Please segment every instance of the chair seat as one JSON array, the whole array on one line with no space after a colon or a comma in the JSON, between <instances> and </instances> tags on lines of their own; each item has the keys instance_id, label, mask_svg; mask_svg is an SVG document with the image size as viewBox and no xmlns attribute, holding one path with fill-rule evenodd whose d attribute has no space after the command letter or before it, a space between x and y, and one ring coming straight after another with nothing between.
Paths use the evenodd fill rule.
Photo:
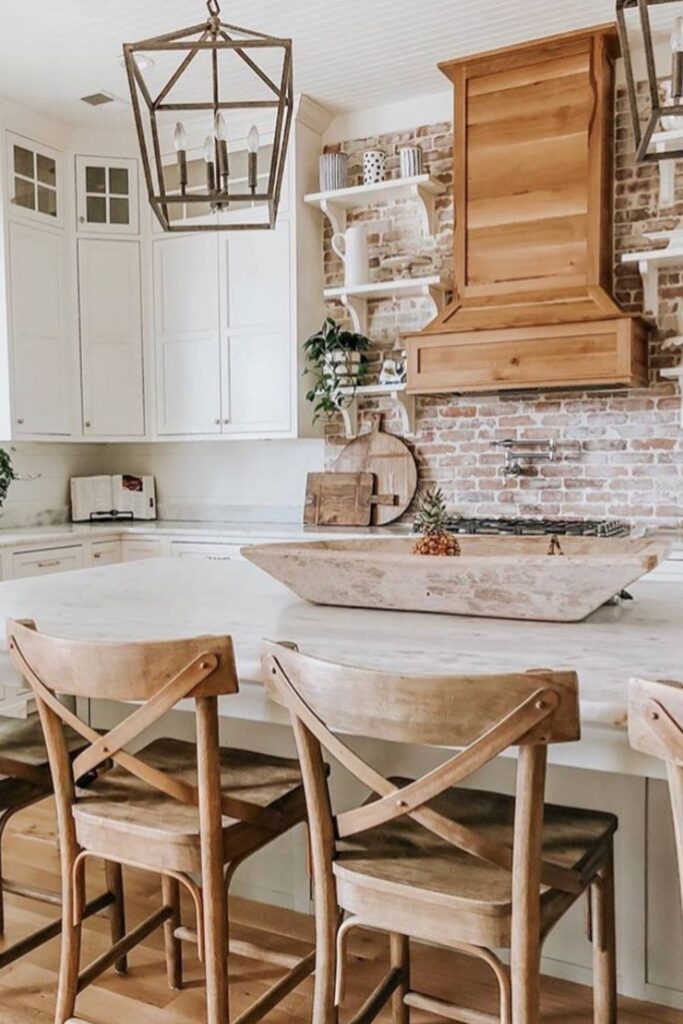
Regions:
<instances>
[{"instance_id":1,"label":"chair seat","mask_svg":"<svg viewBox=\"0 0 683 1024\"><path fill-rule=\"evenodd\" d=\"M33 768L45 769L46 783L44 787L38 786L24 780L20 781L10 774L0 774L0 810L6 810L42 797L52 792L47 755L42 729L38 715L33 715L26 719L14 719L0 716L0 755L5 758ZM88 743L70 728L64 731L69 752L73 755L86 747Z\"/></svg>"},{"instance_id":2,"label":"chair seat","mask_svg":"<svg viewBox=\"0 0 683 1024\"><path fill-rule=\"evenodd\" d=\"M346 910L360 915L369 925L375 898L386 929L386 914L392 907L407 933L419 938L436 941L447 939L505 945L509 944L513 894L511 873L459 850L406 817L337 843L338 854L334 863L339 903ZM588 869L599 861L619 823L614 815L546 804L543 837L543 859L565 868ZM478 790L454 788L446 791L429 805L447 818L476 830L479 834L512 846L515 798ZM567 895L544 887L542 897L543 923L554 917L554 905L567 909ZM396 785L403 786L410 780L392 779ZM423 918L429 925L421 931Z\"/></svg>"},{"instance_id":3,"label":"chair seat","mask_svg":"<svg viewBox=\"0 0 683 1024\"><path fill-rule=\"evenodd\" d=\"M193 871L200 870L200 834L198 810L160 792L123 769L116 768L100 776L84 791L80 791L73 812L79 845L95 853L124 859L153 868ZM282 817L282 832L305 819L305 801L298 761L243 750L220 748L221 786L222 793L258 806L278 810ZM173 739L162 739L153 742L137 754L145 763L195 787L197 783L196 745ZM260 847L273 834L260 827L223 816L224 853L226 862Z\"/></svg>"}]
</instances>

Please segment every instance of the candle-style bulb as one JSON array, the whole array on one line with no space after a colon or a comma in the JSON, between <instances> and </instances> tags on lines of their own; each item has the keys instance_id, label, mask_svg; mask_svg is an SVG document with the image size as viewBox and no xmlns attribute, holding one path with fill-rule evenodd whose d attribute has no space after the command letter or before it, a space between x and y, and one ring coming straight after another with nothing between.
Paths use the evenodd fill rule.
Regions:
<instances>
[{"instance_id":1,"label":"candle-style bulb","mask_svg":"<svg viewBox=\"0 0 683 1024\"><path fill-rule=\"evenodd\" d=\"M260 142L260 136L257 128L254 124L248 133L247 142L248 149L251 154L255 154L258 153Z\"/></svg>"},{"instance_id":2,"label":"candle-style bulb","mask_svg":"<svg viewBox=\"0 0 683 1024\"><path fill-rule=\"evenodd\" d=\"M677 53L683 52L683 17L677 17L674 23L674 26L671 37L671 44L672 52Z\"/></svg>"},{"instance_id":3,"label":"candle-style bulb","mask_svg":"<svg viewBox=\"0 0 683 1024\"><path fill-rule=\"evenodd\" d=\"M177 152L185 151L187 148L187 134L182 122L177 122L174 131L174 145Z\"/></svg>"},{"instance_id":4,"label":"candle-style bulb","mask_svg":"<svg viewBox=\"0 0 683 1024\"><path fill-rule=\"evenodd\" d=\"M678 17L674 23L674 28L671 37L672 59L672 87L671 92L674 102L679 101L683 98L683 17Z\"/></svg>"},{"instance_id":5,"label":"candle-style bulb","mask_svg":"<svg viewBox=\"0 0 683 1024\"><path fill-rule=\"evenodd\" d=\"M203 150L205 162L208 164L213 162L214 154L214 142L212 137L207 135L205 139Z\"/></svg>"},{"instance_id":6,"label":"candle-style bulb","mask_svg":"<svg viewBox=\"0 0 683 1024\"><path fill-rule=\"evenodd\" d=\"M227 141L227 127L225 119L222 113L219 111L215 113L214 126L215 136L218 141Z\"/></svg>"}]
</instances>

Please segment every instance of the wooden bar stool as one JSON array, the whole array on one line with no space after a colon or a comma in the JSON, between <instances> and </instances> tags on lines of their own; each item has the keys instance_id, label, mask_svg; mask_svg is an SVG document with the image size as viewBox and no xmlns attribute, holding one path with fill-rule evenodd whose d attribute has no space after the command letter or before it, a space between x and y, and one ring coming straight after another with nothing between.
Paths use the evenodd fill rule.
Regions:
<instances>
[{"instance_id":1,"label":"wooden bar stool","mask_svg":"<svg viewBox=\"0 0 683 1024\"><path fill-rule=\"evenodd\" d=\"M628 725L630 742L634 749L664 761L666 765L672 808L680 877L681 899L683 904L683 683L674 681L659 681L632 679L629 689L629 712Z\"/></svg>"},{"instance_id":2,"label":"wooden bar stool","mask_svg":"<svg viewBox=\"0 0 683 1024\"><path fill-rule=\"evenodd\" d=\"M52 789L47 753L39 719L34 715L25 721L0 717L0 937L5 934L5 914L4 897L7 893L59 907L62 901L59 893L13 881L4 877L2 869L2 842L7 825L15 815L50 796ZM109 907L113 942L120 938L119 928L123 917L123 894L119 868L112 864L107 879L108 891L86 905L84 917L99 912ZM61 917L0 950L0 970L60 934L61 930ZM86 742L69 728L65 733L65 745L68 756L72 758L85 748Z\"/></svg>"},{"instance_id":3,"label":"wooden bar stool","mask_svg":"<svg viewBox=\"0 0 683 1024\"><path fill-rule=\"evenodd\" d=\"M61 957L55 1023L74 1021L76 995L114 964L125 970L125 955L158 927L163 925L169 984L176 989L182 986L181 941L195 941L206 971L206 1024L229 1024L227 891L237 864L307 818L300 770L297 761L219 747L217 697L239 690L231 638L208 637L153 643L95 643L53 638L39 632L33 622L8 621L7 627L10 656L31 686L37 702L53 778L60 836L63 921ZM86 861L93 856L118 867L128 865L158 873L162 878L162 906L83 970L79 969ZM144 702L103 737L56 700L55 693L84 698ZM157 739L134 756L124 750L181 700L195 700L197 743ZM238 1024L253 1024L277 1004L313 970L315 954L311 952L237 1018ZM183 927L180 917L180 886L190 893L196 913L196 929ZM66 746L64 725L78 733L88 744L71 766ZM81 792L73 780L111 760L115 766Z\"/></svg>"},{"instance_id":4,"label":"wooden bar stool","mask_svg":"<svg viewBox=\"0 0 683 1024\"><path fill-rule=\"evenodd\" d=\"M333 664L302 655L289 645L266 643L263 655L263 678L271 694L290 710L303 772L309 816L316 903L317 954L312 1024L336 1024L344 990L344 953L349 930L360 926L390 934L391 970L352 1019L353 1024L369 1024L391 998L394 1024L408 1024L411 1007L468 1024L537 1024L539 1017L541 947L550 930L583 893L589 893L595 976L594 1018L597 1024L615 1024L616 990L613 859L614 816L544 804L547 745L579 739L578 685L575 673L537 670L525 674L438 677L398 675ZM461 1007L413 990L410 981L409 937L453 948L484 960L492 969L500 990L500 1017ZM465 748L418 781L385 778L344 744L337 733L368 736L387 741ZM453 787L511 746L519 746L516 797ZM324 771L323 748L372 792L372 798L361 806L335 814ZM492 950L510 949L510 969Z\"/></svg>"}]
</instances>

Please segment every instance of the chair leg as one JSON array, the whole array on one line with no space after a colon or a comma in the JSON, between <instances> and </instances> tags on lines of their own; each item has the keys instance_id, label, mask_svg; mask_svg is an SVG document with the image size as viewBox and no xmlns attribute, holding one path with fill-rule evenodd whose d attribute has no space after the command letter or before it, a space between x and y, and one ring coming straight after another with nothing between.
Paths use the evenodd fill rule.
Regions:
<instances>
[{"instance_id":1,"label":"chair leg","mask_svg":"<svg viewBox=\"0 0 683 1024\"><path fill-rule=\"evenodd\" d=\"M182 987L182 942L174 936L175 930L181 925L180 908L180 885L177 880L162 874L162 896L163 904L173 909L173 916L164 925L164 935L168 984L171 989L179 991Z\"/></svg>"},{"instance_id":2,"label":"chair leg","mask_svg":"<svg viewBox=\"0 0 683 1024\"><path fill-rule=\"evenodd\" d=\"M410 1010L404 1001L405 997L409 990L410 984L410 953L409 938L403 935L391 933L390 938L390 960L392 968L399 968L403 973L403 980L392 996L392 1006L393 1024L410 1024Z\"/></svg>"},{"instance_id":3,"label":"chair leg","mask_svg":"<svg viewBox=\"0 0 683 1024\"><path fill-rule=\"evenodd\" d=\"M327 901L325 906L316 906L315 914L316 928L316 955L314 979L314 991L311 1024L338 1024L339 1008L335 1005L337 936L340 919L338 908Z\"/></svg>"},{"instance_id":4,"label":"chair leg","mask_svg":"<svg viewBox=\"0 0 683 1024\"><path fill-rule=\"evenodd\" d=\"M594 984L594 1024L616 1024L617 1017L616 937L613 850L611 846L605 862L589 891L592 925Z\"/></svg>"},{"instance_id":5,"label":"chair leg","mask_svg":"<svg viewBox=\"0 0 683 1024\"><path fill-rule=\"evenodd\" d=\"M78 986L81 945L81 924L74 924L74 907L75 893L72 881L72 869L75 858L75 849L70 849L72 843L63 843L61 854L62 866L62 922L60 960L57 998L55 1014L55 1024L66 1024L74 1015Z\"/></svg>"},{"instance_id":6,"label":"chair leg","mask_svg":"<svg viewBox=\"0 0 683 1024\"><path fill-rule=\"evenodd\" d=\"M109 909L111 939L113 945L126 935L125 914L125 906L122 868L120 864L110 861L105 861L105 873L107 889L115 896L115 901ZM116 973L120 975L126 974L128 969L127 955L116 961L115 968Z\"/></svg>"},{"instance_id":7,"label":"chair leg","mask_svg":"<svg viewBox=\"0 0 683 1024\"><path fill-rule=\"evenodd\" d=\"M4 812L0 817L0 937L4 936L5 928L4 899L3 874L2 841L6 824L9 816Z\"/></svg>"}]
</instances>

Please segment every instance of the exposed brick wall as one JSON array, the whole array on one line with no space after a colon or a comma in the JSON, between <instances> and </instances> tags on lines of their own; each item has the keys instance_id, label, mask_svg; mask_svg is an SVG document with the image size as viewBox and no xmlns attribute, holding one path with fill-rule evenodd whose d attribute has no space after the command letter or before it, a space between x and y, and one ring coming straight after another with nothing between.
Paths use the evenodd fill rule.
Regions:
<instances>
[{"instance_id":1,"label":"exposed brick wall","mask_svg":"<svg viewBox=\"0 0 683 1024\"><path fill-rule=\"evenodd\" d=\"M658 380L658 369L676 362L671 353L662 351L662 340L675 333L676 301L683 301L683 267L661 274L659 331L652 343L650 388L633 391L576 391L475 396L434 396L418 399L416 437L408 440L419 463L421 488L438 482L451 508L464 514L497 515L505 514L625 518L637 524L683 527L683 430L680 423L680 398L674 383ZM658 167L635 165L624 95L618 96L615 207L615 294L627 311L642 310L642 285L637 271L620 264L620 253L648 247L641 232L672 228L683 215L683 160L680 165L676 208L658 211ZM380 266L384 257L409 252L431 257L434 269L452 271L453 204L450 193L438 202L438 229L434 238L420 238L417 214L411 204L398 203L383 208L353 211L350 221L370 221L369 238L373 280L393 277ZM361 152L378 145L388 153L387 176L398 175L398 146L414 141L423 148L425 168L449 186L452 182L453 164L451 124L443 123L377 137L348 141L340 147L349 154L350 184L361 182ZM391 348L396 337L423 327L430 314L421 300L377 301L370 305L368 333L379 350ZM520 479L505 479L501 473L502 455L489 447L492 440L507 437L518 439L555 438L564 453L562 462L527 470ZM343 283L342 264L330 248L331 228L325 222L325 283L330 286ZM331 465L344 442L336 416L326 427L327 463ZM401 430L385 399L387 429ZM330 314L342 319L344 310L333 303ZM377 401L366 400L361 410L377 408Z\"/></svg>"}]
</instances>

